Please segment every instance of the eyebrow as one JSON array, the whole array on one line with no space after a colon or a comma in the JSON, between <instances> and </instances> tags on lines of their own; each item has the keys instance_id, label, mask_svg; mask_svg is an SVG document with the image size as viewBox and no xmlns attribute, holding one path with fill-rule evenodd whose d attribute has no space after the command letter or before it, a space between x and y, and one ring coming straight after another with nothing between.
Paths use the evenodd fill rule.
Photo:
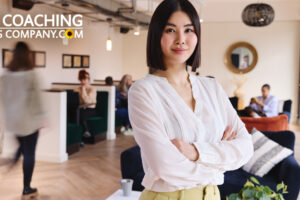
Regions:
<instances>
[{"instance_id":1,"label":"eyebrow","mask_svg":"<svg viewBox=\"0 0 300 200\"><path fill-rule=\"evenodd\" d=\"M166 26L169 26L176 27L176 25L171 23L167 23ZM192 25L194 24L188 24L184 25L184 27L194 26Z\"/></svg>"}]
</instances>

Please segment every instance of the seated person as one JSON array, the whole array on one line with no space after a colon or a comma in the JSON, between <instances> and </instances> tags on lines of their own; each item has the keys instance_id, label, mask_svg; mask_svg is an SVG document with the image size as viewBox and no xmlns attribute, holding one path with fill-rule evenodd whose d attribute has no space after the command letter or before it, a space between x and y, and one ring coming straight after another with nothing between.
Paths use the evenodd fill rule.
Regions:
<instances>
[{"instance_id":1,"label":"seated person","mask_svg":"<svg viewBox=\"0 0 300 200\"><path fill-rule=\"evenodd\" d=\"M91 135L88 129L86 120L89 118L93 117L98 116L98 114L95 108L96 106L96 100L97 94L96 89L92 86L90 84L90 77L89 73L85 70L80 70L79 72L78 79L80 82L80 87L76 88L74 91L79 93L80 106L79 107L79 115L77 118L78 123L82 124L83 130L83 136L86 137L90 137Z\"/></svg>"},{"instance_id":2,"label":"seated person","mask_svg":"<svg viewBox=\"0 0 300 200\"><path fill-rule=\"evenodd\" d=\"M116 115L117 115L122 119L124 127L126 128L120 131L124 132L126 134L131 134L132 132L130 123L129 119L128 110L128 91L132 83L132 79L131 75L124 75L121 80L119 85L116 89Z\"/></svg>"},{"instance_id":3,"label":"seated person","mask_svg":"<svg viewBox=\"0 0 300 200\"><path fill-rule=\"evenodd\" d=\"M245 110L246 115L250 117L257 117L255 118L262 117L270 117L277 116L278 114L278 101L277 97L270 95L270 85L266 84L265 83L262 87L261 92L262 90L262 96L256 97L257 98L252 98L250 104Z\"/></svg>"}]
</instances>

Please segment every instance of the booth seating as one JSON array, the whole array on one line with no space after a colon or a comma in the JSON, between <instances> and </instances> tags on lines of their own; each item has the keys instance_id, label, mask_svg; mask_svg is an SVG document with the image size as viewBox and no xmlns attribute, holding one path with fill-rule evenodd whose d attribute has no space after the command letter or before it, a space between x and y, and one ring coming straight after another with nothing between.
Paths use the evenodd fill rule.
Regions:
<instances>
[{"instance_id":1,"label":"booth seating","mask_svg":"<svg viewBox=\"0 0 300 200\"><path fill-rule=\"evenodd\" d=\"M270 170L267 174L262 177L258 177L247 172L240 168L236 170L225 172L224 183L225 184L218 186L220 190L222 200L225 200L230 194L239 192L247 180L252 176L258 179L259 182L263 185L267 185L276 192L276 185L283 181L287 186L288 193L283 195L286 200L296 200L299 192L300 186L300 167L294 157L294 154L292 154L279 163ZM122 152L121 157L121 166L122 178L129 178L134 180L133 186L133 190L142 191L144 188L141 183L145 174L142 165L141 154L139 146L134 146ZM263 132L267 137L283 146L292 150L294 150L295 140L295 136L293 132L289 131L282 131L278 132Z\"/></svg>"},{"instance_id":2,"label":"booth seating","mask_svg":"<svg viewBox=\"0 0 300 200\"><path fill-rule=\"evenodd\" d=\"M71 90L67 90L67 151L69 155L78 151L80 147L80 143L82 140L83 129L80 124L77 124L78 118L78 114L79 98L79 94ZM100 116L90 118L86 121L90 132L92 137L87 138L83 138L85 143L93 144L106 138L107 127L108 105L108 92L101 91L97 91L97 101L96 108Z\"/></svg>"},{"instance_id":3,"label":"booth seating","mask_svg":"<svg viewBox=\"0 0 300 200\"><path fill-rule=\"evenodd\" d=\"M85 143L93 144L106 138L108 114L108 92L101 91L97 91L97 100L96 109L99 114L99 116L90 118L87 120L87 124L90 134L91 132L91 137L87 138L83 138Z\"/></svg>"},{"instance_id":4,"label":"booth seating","mask_svg":"<svg viewBox=\"0 0 300 200\"><path fill-rule=\"evenodd\" d=\"M80 148L80 144L82 136L83 129L82 129L81 125L77 124L77 109L79 105L79 96L77 92L73 92L73 90L66 90L67 94L67 137L66 142L67 140L67 153L70 155L76 152L78 152Z\"/></svg>"}]
</instances>

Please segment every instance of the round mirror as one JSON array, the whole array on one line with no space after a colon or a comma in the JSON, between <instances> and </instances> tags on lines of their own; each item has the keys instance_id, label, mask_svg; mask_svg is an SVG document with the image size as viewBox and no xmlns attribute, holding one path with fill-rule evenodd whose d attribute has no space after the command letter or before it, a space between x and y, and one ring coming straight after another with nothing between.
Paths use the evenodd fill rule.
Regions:
<instances>
[{"instance_id":1,"label":"round mirror","mask_svg":"<svg viewBox=\"0 0 300 200\"><path fill-rule=\"evenodd\" d=\"M250 44L246 42L238 42L233 44L228 48L228 49L225 56L225 63L230 70L235 73L242 74L246 73L252 70L255 66L257 62L258 58L257 52L255 48Z\"/></svg>"}]
</instances>

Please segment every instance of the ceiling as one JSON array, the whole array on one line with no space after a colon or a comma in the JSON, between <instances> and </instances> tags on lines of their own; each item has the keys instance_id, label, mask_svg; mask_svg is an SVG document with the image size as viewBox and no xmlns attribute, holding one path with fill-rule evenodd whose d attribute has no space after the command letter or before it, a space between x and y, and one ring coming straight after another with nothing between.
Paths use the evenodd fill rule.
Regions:
<instances>
[{"instance_id":1,"label":"ceiling","mask_svg":"<svg viewBox=\"0 0 300 200\"><path fill-rule=\"evenodd\" d=\"M112 26L127 27L131 29L139 25L146 29L150 21L152 13L162 0L32 0L40 6L47 6L59 10L64 13L80 13L87 19L93 22L108 23ZM257 0L189 0L192 2L199 13L200 17L206 22L241 22L241 13L245 6L251 3L257 3ZM263 2L271 5L275 10L275 20L279 21L282 20L286 21L293 20L300 20L300 0L264 0ZM62 3L65 3L69 6L63 6Z\"/></svg>"}]
</instances>

